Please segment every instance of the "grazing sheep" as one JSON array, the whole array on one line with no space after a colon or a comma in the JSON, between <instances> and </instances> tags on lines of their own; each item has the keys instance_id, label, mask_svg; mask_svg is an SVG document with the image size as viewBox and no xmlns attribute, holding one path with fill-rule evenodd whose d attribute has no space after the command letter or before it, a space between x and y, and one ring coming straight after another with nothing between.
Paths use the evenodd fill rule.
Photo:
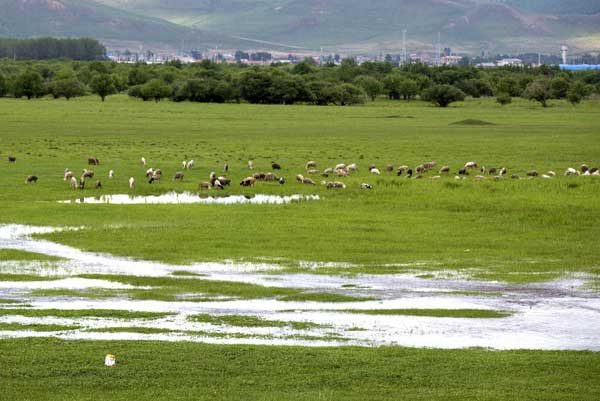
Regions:
<instances>
[{"instance_id":1,"label":"grazing sheep","mask_svg":"<svg viewBox=\"0 0 600 401\"><path fill-rule=\"evenodd\" d=\"M224 189L224 185L217 179L215 179L212 184L213 187L221 189Z\"/></svg>"},{"instance_id":2,"label":"grazing sheep","mask_svg":"<svg viewBox=\"0 0 600 401\"><path fill-rule=\"evenodd\" d=\"M386 167L386 171L388 172L392 172L394 169L393 165L389 164Z\"/></svg>"},{"instance_id":3,"label":"grazing sheep","mask_svg":"<svg viewBox=\"0 0 600 401\"><path fill-rule=\"evenodd\" d=\"M141 157L140 162L142 166L146 166L147 163L145 157Z\"/></svg>"},{"instance_id":4,"label":"grazing sheep","mask_svg":"<svg viewBox=\"0 0 600 401\"><path fill-rule=\"evenodd\" d=\"M255 182L256 184L256 179L253 177L246 177L240 182L240 186L254 186Z\"/></svg>"},{"instance_id":5,"label":"grazing sheep","mask_svg":"<svg viewBox=\"0 0 600 401\"><path fill-rule=\"evenodd\" d=\"M134 177L130 177L128 182L130 190L131 188L132 190L135 186L135 181Z\"/></svg>"},{"instance_id":6,"label":"grazing sheep","mask_svg":"<svg viewBox=\"0 0 600 401\"><path fill-rule=\"evenodd\" d=\"M65 168L63 179L64 181L69 180L74 176L72 172L67 168L66 170Z\"/></svg>"},{"instance_id":7,"label":"grazing sheep","mask_svg":"<svg viewBox=\"0 0 600 401\"><path fill-rule=\"evenodd\" d=\"M311 185L316 185L314 180L313 180L309 178L304 177L302 180L303 185L304 184Z\"/></svg>"},{"instance_id":8,"label":"grazing sheep","mask_svg":"<svg viewBox=\"0 0 600 401\"><path fill-rule=\"evenodd\" d=\"M182 168L185 169L186 169L187 163L186 159L185 161L184 159L182 162Z\"/></svg>"},{"instance_id":9,"label":"grazing sheep","mask_svg":"<svg viewBox=\"0 0 600 401\"><path fill-rule=\"evenodd\" d=\"M190 170L194 167L195 163L193 159L189 161L188 161L186 165L186 169Z\"/></svg>"},{"instance_id":10,"label":"grazing sheep","mask_svg":"<svg viewBox=\"0 0 600 401\"><path fill-rule=\"evenodd\" d=\"M97 189L98 189L102 188L102 184L100 180L97 180L95 183L95 184L94 188Z\"/></svg>"},{"instance_id":11,"label":"grazing sheep","mask_svg":"<svg viewBox=\"0 0 600 401\"><path fill-rule=\"evenodd\" d=\"M225 161L223 168L224 173L227 173L229 169L229 166L227 161Z\"/></svg>"},{"instance_id":12,"label":"grazing sheep","mask_svg":"<svg viewBox=\"0 0 600 401\"><path fill-rule=\"evenodd\" d=\"M327 181L326 186L328 189L335 188L340 188L345 189L346 187L347 186L343 183L339 181L336 181L332 182L328 182Z\"/></svg>"},{"instance_id":13,"label":"grazing sheep","mask_svg":"<svg viewBox=\"0 0 600 401\"><path fill-rule=\"evenodd\" d=\"M583 164L580 166L580 170L583 174L584 173L589 170L589 166L585 164Z\"/></svg>"},{"instance_id":14,"label":"grazing sheep","mask_svg":"<svg viewBox=\"0 0 600 401\"><path fill-rule=\"evenodd\" d=\"M85 188L85 184L86 182L84 178L82 177L81 176L78 184L80 190L83 190Z\"/></svg>"},{"instance_id":15,"label":"grazing sheep","mask_svg":"<svg viewBox=\"0 0 600 401\"><path fill-rule=\"evenodd\" d=\"M439 170L439 174L445 173L449 173L450 171L450 167L448 166L444 166Z\"/></svg>"},{"instance_id":16,"label":"grazing sheep","mask_svg":"<svg viewBox=\"0 0 600 401\"><path fill-rule=\"evenodd\" d=\"M272 165L271 165L273 170L281 170L281 165L277 163L273 162L272 161Z\"/></svg>"},{"instance_id":17,"label":"grazing sheep","mask_svg":"<svg viewBox=\"0 0 600 401\"><path fill-rule=\"evenodd\" d=\"M511 177L511 179L518 179L516 180L520 179L520 176L516 174L512 174Z\"/></svg>"},{"instance_id":18,"label":"grazing sheep","mask_svg":"<svg viewBox=\"0 0 600 401\"><path fill-rule=\"evenodd\" d=\"M311 160L306 163L305 168L306 170L313 169L317 167L317 163L315 161Z\"/></svg>"},{"instance_id":19,"label":"grazing sheep","mask_svg":"<svg viewBox=\"0 0 600 401\"><path fill-rule=\"evenodd\" d=\"M600 172L599 170L595 170L592 174L592 176L600 176Z\"/></svg>"},{"instance_id":20,"label":"grazing sheep","mask_svg":"<svg viewBox=\"0 0 600 401\"><path fill-rule=\"evenodd\" d=\"M296 181L300 183L302 183L304 179L304 176L300 174L296 175Z\"/></svg>"},{"instance_id":21,"label":"grazing sheep","mask_svg":"<svg viewBox=\"0 0 600 401\"><path fill-rule=\"evenodd\" d=\"M94 174L94 172L90 170L84 169L83 170L81 178L83 179L92 178L93 178Z\"/></svg>"},{"instance_id":22,"label":"grazing sheep","mask_svg":"<svg viewBox=\"0 0 600 401\"><path fill-rule=\"evenodd\" d=\"M487 177L484 176L482 175L478 175L473 178L478 181L483 180Z\"/></svg>"},{"instance_id":23,"label":"grazing sheep","mask_svg":"<svg viewBox=\"0 0 600 401\"><path fill-rule=\"evenodd\" d=\"M248 169L253 170L254 168L254 164L252 160L249 160L248 163Z\"/></svg>"},{"instance_id":24,"label":"grazing sheep","mask_svg":"<svg viewBox=\"0 0 600 401\"><path fill-rule=\"evenodd\" d=\"M264 178L265 181L275 181L279 178L273 173L269 172L270 173L265 173Z\"/></svg>"},{"instance_id":25,"label":"grazing sheep","mask_svg":"<svg viewBox=\"0 0 600 401\"><path fill-rule=\"evenodd\" d=\"M592 167L592 169L591 167L589 171L592 175L593 174L599 171L600 170L596 167Z\"/></svg>"},{"instance_id":26,"label":"grazing sheep","mask_svg":"<svg viewBox=\"0 0 600 401\"><path fill-rule=\"evenodd\" d=\"M335 172L336 175L340 177L344 177L348 176L348 171L344 169L336 169Z\"/></svg>"},{"instance_id":27,"label":"grazing sheep","mask_svg":"<svg viewBox=\"0 0 600 401\"><path fill-rule=\"evenodd\" d=\"M114 177L114 170L111 169L108 174L108 178L111 179L115 178Z\"/></svg>"},{"instance_id":28,"label":"grazing sheep","mask_svg":"<svg viewBox=\"0 0 600 401\"><path fill-rule=\"evenodd\" d=\"M494 167L490 167L488 171L489 176L490 175L493 175L497 173L497 169Z\"/></svg>"},{"instance_id":29,"label":"grazing sheep","mask_svg":"<svg viewBox=\"0 0 600 401\"><path fill-rule=\"evenodd\" d=\"M480 171L481 171L482 174L485 174L486 170L486 167L484 166L482 166Z\"/></svg>"},{"instance_id":30,"label":"grazing sheep","mask_svg":"<svg viewBox=\"0 0 600 401\"><path fill-rule=\"evenodd\" d=\"M360 186L361 189L372 189L372 185L371 185L367 183L361 183Z\"/></svg>"},{"instance_id":31,"label":"grazing sheep","mask_svg":"<svg viewBox=\"0 0 600 401\"><path fill-rule=\"evenodd\" d=\"M231 184L231 179L228 178L223 176L220 176L216 179L224 186L226 186Z\"/></svg>"},{"instance_id":32,"label":"grazing sheep","mask_svg":"<svg viewBox=\"0 0 600 401\"><path fill-rule=\"evenodd\" d=\"M434 168L437 164L437 162L435 161L429 161L431 162L424 163L425 171L428 171Z\"/></svg>"},{"instance_id":33,"label":"grazing sheep","mask_svg":"<svg viewBox=\"0 0 600 401\"><path fill-rule=\"evenodd\" d=\"M535 170L531 170L527 172L526 175L530 177L536 177L540 174Z\"/></svg>"},{"instance_id":34,"label":"grazing sheep","mask_svg":"<svg viewBox=\"0 0 600 401\"><path fill-rule=\"evenodd\" d=\"M253 174L253 177L258 180L264 180L266 176L266 173L260 172L258 172Z\"/></svg>"},{"instance_id":35,"label":"grazing sheep","mask_svg":"<svg viewBox=\"0 0 600 401\"><path fill-rule=\"evenodd\" d=\"M183 181L184 175L182 172L176 172L173 178L174 181Z\"/></svg>"},{"instance_id":36,"label":"grazing sheep","mask_svg":"<svg viewBox=\"0 0 600 401\"><path fill-rule=\"evenodd\" d=\"M426 170L424 165L422 164L415 167L415 172L421 174L419 173L424 173Z\"/></svg>"},{"instance_id":37,"label":"grazing sheep","mask_svg":"<svg viewBox=\"0 0 600 401\"><path fill-rule=\"evenodd\" d=\"M335 165L335 170L345 170L347 168L346 164L342 163Z\"/></svg>"},{"instance_id":38,"label":"grazing sheep","mask_svg":"<svg viewBox=\"0 0 600 401\"><path fill-rule=\"evenodd\" d=\"M464 168L459 169L458 174L460 176L470 175L469 174L469 172L468 172L466 167L462 167Z\"/></svg>"},{"instance_id":39,"label":"grazing sheep","mask_svg":"<svg viewBox=\"0 0 600 401\"><path fill-rule=\"evenodd\" d=\"M89 157L88 160L88 165L100 165L100 161L99 160L97 157Z\"/></svg>"},{"instance_id":40,"label":"grazing sheep","mask_svg":"<svg viewBox=\"0 0 600 401\"><path fill-rule=\"evenodd\" d=\"M28 184L33 183L37 183L38 177L34 175L30 175L26 177L25 183Z\"/></svg>"},{"instance_id":41,"label":"grazing sheep","mask_svg":"<svg viewBox=\"0 0 600 401\"><path fill-rule=\"evenodd\" d=\"M590 176L591 174L589 170L586 171L581 175L586 176Z\"/></svg>"},{"instance_id":42,"label":"grazing sheep","mask_svg":"<svg viewBox=\"0 0 600 401\"><path fill-rule=\"evenodd\" d=\"M319 173L319 170L315 169L308 169L307 171L307 175L308 174L314 175Z\"/></svg>"},{"instance_id":43,"label":"grazing sheep","mask_svg":"<svg viewBox=\"0 0 600 401\"><path fill-rule=\"evenodd\" d=\"M334 172L334 168L326 168L323 173L324 174L332 174Z\"/></svg>"},{"instance_id":44,"label":"grazing sheep","mask_svg":"<svg viewBox=\"0 0 600 401\"><path fill-rule=\"evenodd\" d=\"M200 190L206 189L206 190L210 189L211 184L209 183L211 182L203 181L198 184Z\"/></svg>"},{"instance_id":45,"label":"grazing sheep","mask_svg":"<svg viewBox=\"0 0 600 401\"><path fill-rule=\"evenodd\" d=\"M73 176L71 176L70 181L70 187L73 189L77 189L78 185L78 183L77 179Z\"/></svg>"},{"instance_id":46,"label":"grazing sheep","mask_svg":"<svg viewBox=\"0 0 600 401\"><path fill-rule=\"evenodd\" d=\"M378 171L380 170L374 167L369 170L371 174L378 175L382 174Z\"/></svg>"},{"instance_id":47,"label":"grazing sheep","mask_svg":"<svg viewBox=\"0 0 600 401\"><path fill-rule=\"evenodd\" d=\"M507 171L508 170L504 167L502 167L499 172L499 175L502 176L506 175Z\"/></svg>"},{"instance_id":48,"label":"grazing sheep","mask_svg":"<svg viewBox=\"0 0 600 401\"><path fill-rule=\"evenodd\" d=\"M413 170L409 168L406 172L406 176L407 178L411 178L413 174Z\"/></svg>"},{"instance_id":49,"label":"grazing sheep","mask_svg":"<svg viewBox=\"0 0 600 401\"><path fill-rule=\"evenodd\" d=\"M473 169L478 167L478 165L475 161L471 161L466 163L465 162L464 168Z\"/></svg>"},{"instance_id":50,"label":"grazing sheep","mask_svg":"<svg viewBox=\"0 0 600 401\"><path fill-rule=\"evenodd\" d=\"M154 173L155 170L152 168L150 168L146 170L145 176L147 177L151 177Z\"/></svg>"},{"instance_id":51,"label":"grazing sheep","mask_svg":"<svg viewBox=\"0 0 600 401\"><path fill-rule=\"evenodd\" d=\"M11 163L16 163L16 156L10 155L8 157L8 162Z\"/></svg>"},{"instance_id":52,"label":"grazing sheep","mask_svg":"<svg viewBox=\"0 0 600 401\"><path fill-rule=\"evenodd\" d=\"M555 177L556 175L557 174L553 171L548 171L546 174L551 177Z\"/></svg>"},{"instance_id":53,"label":"grazing sheep","mask_svg":"<svg viewBox=\"0 0 600 401\"><path fill-rule=\"evenodd\" d=\"M159 169L156 170L153 170L150 176L148 183L151 184L156 181L159 183L162 177L162 171Z\"/></svg>"},{"instance_id":54,"label":"grazing sheep","mask_svg":"<svg viewBox=\"0 0 600 401\"><path fill-rule=\"evenodd\" d=\"M570 167L566 169L564 173L564 176L579 175L579 172L573 168L571 167Z\"/></svg>"},{"instance_id":55,"label":"grazing sheep","mask_svg":"<svg viewBox=\"0 0 600 401\"><path fill-rule=\"evenodd\" d=\"M351 163L353 164L348 165L346 170L349 172L356 172L358 171L358 167L356 163Z\"/></svg>"},{"instance_id":56,"label":"grazing sheep","mask_svg":"<svg viewBox=\"0 0 600 401\"><path fill-rule=\"evenodd\" d=\"M284 185L285 183L285 179L282 177L281 176L278 180L278 181L280 185Z\"/></svg>"},{"instance_id":57,"label":"grazing sheep","mask_svg":"<svg viewBox=\"0 0 600 401\"><path fill-rule=\"evenodd\" d=\"M551 179L552 177L550 175L544 174L541 176L541 178L546 179Z\"/></svg>"}]
</instances>

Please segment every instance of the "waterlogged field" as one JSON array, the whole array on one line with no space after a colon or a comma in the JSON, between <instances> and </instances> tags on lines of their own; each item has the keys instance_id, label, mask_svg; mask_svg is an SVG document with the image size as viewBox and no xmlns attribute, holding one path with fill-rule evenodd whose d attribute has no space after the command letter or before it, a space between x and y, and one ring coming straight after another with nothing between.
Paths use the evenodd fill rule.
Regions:
<instances>
[{"instance_id":1,"label":"waterlogged field","mask_svg":"<svg viewBox=\"0 0 600 401\"><path fill-rule=\"evenodd\" d=\"M0 99L0 338L1 381L9 384L0 398L15 399L142 399L392 399L598 399L600 389L596 380L600 346L600 248L600 176L563 177L566 167L600 166L600 104L590 101L576 107L558 101L546 109L519 100L503 108L489 100L470 100L442 110L425 104L379 102L359 107L274 106L144 103L116 95L103 104L93 97L65 101ZM487 167L507 167L506 178L475 180L476 170L465 179L454 179L458 169L470 160ZM304 166L309 159L317 162L320 171L340 163L356 163L360 170L347 177L308 175ZM270 172L272 161L280 164L285 183L261 182L249 188L237 184L253 172ZM437 168L417 179L396 176L395 167L436 160ZM70 189L62 174L66 167L79 174L83 167L96 173L84 190ZM212 170L221 175L227 162L232 185L224 190L198 190ZM144 174L148 167L160 168L164 174L161 183L148 184ZM114 371L101 365L105 353L118 355ZM554 178L526 178L529 170L558 173ZM319 181L343 181L347 188L327 189ZM316 180L315 186L295 182L298 173ZM432 179L443 164L451 167L451 174ZM195 160L193 170L182 170L182 160ZM86 166L90 155L100 158L100 166ZM39 177L37 184L24 184L28 174ZM377 165L382 174L369 174L368 164ZM183 182L171 180L176 171L184 171ZM7 163L8 154L18 157L15 164ZM92 187L96 179L102 180L102 189ZM373 190L360 189L362 183L372 184Z\"/></svg>"}]
</instances>

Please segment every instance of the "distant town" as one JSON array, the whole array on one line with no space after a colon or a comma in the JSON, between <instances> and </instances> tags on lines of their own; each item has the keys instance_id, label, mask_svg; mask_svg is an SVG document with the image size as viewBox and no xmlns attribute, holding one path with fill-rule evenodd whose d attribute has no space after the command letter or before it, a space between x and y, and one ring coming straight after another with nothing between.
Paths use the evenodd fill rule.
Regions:
<instances>
[{"instance_id":1,"label":"distant town","mask_svg":"<svg viewBox=\"0 0 600 401\"><path fill-rule=\"evenodd\" d=\"M475 56L454 53L448 46L438 53L424 52L419 53L367 55L353 54L324 53L314 54L299 54L263 51L224 51L216 49L201 51L169 52L148 50L143 52L126 50L109 50L106 55L110 60L120 63L137 63L160 64L177 60L183 63L193 63L207 60L217 63L251 65L296 64L307 58L314 60L315 64L323 65L327 64L340 65L343 59L352 58L359 64L366 62L387 62L397 65L409 63L421 63L432 66L451 65L472 65L483 68L511 66L519 67L528 66L571 64L600 64L600 54L582 54L570 56L566 47L562 46L559 54L547 54L529 53L512 55L506 54L491 54L484 52Z\"/></svg>"}]
</instances>

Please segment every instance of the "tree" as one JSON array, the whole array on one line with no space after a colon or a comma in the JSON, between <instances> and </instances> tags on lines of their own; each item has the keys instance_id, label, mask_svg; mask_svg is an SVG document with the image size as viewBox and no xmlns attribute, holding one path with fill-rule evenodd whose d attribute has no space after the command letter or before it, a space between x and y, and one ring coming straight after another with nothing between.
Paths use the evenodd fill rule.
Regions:
<instances>
[{"instance_id":1,"label":"tree","mask_svg":"<svg viewBox=\"0 0 600 401\"><path fill-rule=\"evenodd\" d=\"M496 91L500 93L505 93L511 96L511 97L515 97L520 96L522 91L521 87L517 81L517 80L510 76L501 79L498 83L496 87Z\"/></svg>"},{"instance_id":2,"label":"tree","mask_svg":"<svg viewBox=\"0 0 600 401\"><path fill-rule=\"evenodd\" d=\"M571 84L566 97L568 101L574 105L578 104L582 101L584 97L588 96L590 92L588 88L582 81L577 81Z\"/></svg>"},{"instance_id":3,"label":"tree","mask_svg":"<svg viewBox=\"0 0 600 401\"><path fill-rule=\"evenodd\" d=\"M567 97L567 92L569 91L570 87L569 81L563 77L557 77L551 80L550 86L551 84L552 97L558 99L563 99Z\"/></svg>"},{"instance_id":4,"label":"tree","mask_svg":"<svg viewBox=\"0 0 600 401\"><path fill-rule=\"evenodd\" d=\"M496 101L502 106L508 105L508 104L512 103L512 97L509 95L505 93L498 93L496 97Z\"/></svg>"},{"instance_id":5,"label":"tree","mask_svg":"<svg viewBox=\"0 0 600 401\"><path fill-rule=\"evenodd\" d=\"M451 103L458 101L463 101L465 98L465 94L461 90L451 85L442 84L444 85L436 85L424 91L421 96L423 100L431 102L441 107L447 107Z\"/></svg>"},{"instance_id":6,"label":"tree","mask_svg":"<svg viewBox=\"0 0 600 401\"><path fill-rule=\"evenodd\" d=\"M408 79L402 79L399 83L397 90L399 94L404 100L409 101L413 99L417 95L419 91L419 87L416 81L406 78Z\"/></svg>"},{"instance_id":7,"label":"tree","mask_svg":"<svg viewBox=\"0 0 600 401\"><path fill-rule=\"evenodd\" d=\"M174 91L170 86L159 79L153 79L141 86L140 91L142 98L153 99L157 102L164 98L170 97Z\"/></svg>"},{"instance_id":8,"label":"tree","mask_svg":"<svg viewBox=\"0 0 600 401\"><path fill-rule=\"evenodd\" d=\"M373 77L363 75L358 77L354 81L355 85L363 89L366 94L370 97L373 102L378 95L382 93L384 88L382 83L377 79Z\"/></svg>"},{"instance_id":9,"label":"tree","mask_svg":"<svg viewBox=\"0 0 600 401\"><path fill-rule=\"evenodd\" d=\"M4 97L8 92L8 83L6 78L1 74L0 75L0 97Z\"/></svg>"},{"instance_id":10,"label":"tree","mask_svg":"<svg viewBox=\"0 0 600 401\"><path fill-rule=\"evenodd\" d=\"M50 87L50 92L55 98L64 97L68 100L73 97L77 97L85 95L85 90L82 84L75 78L65 78L53 81Z\"/></svg>"},{"instance_id":11,"label":"tree","mask_svg":"<svg viewBox=\"0 0 600 401\"><path fill-rule=\"evenodd\" d=\"M384 82L384 88L388 95L389 99L400 100L400 92L399 88L403 79L404 79L402 75L397 73L395 74L391 74L385 77Z\"/></svg>"},{"instance_id":12,"label":"tree","mask_svg":"<svg viewBox=\"0 0 600 401\"><path fill-rule=\"evenodd\" d=\"M93 93L101 97L103 103L108 95L116 93L116 88L112 76L108 74L96 74L92 79L90 83L90 87Z\"/></svg>"},{"instance_id":13,"label":"tree","mask_svg":"<svg viewBox=\"0 0 600 401\"><path fill-rule=\"evenodd\" d=\"M551 98L552 96L550 85L548 81L544 79L540 79L529 84L523 94L523 96L531 101L535 101L540 102L543 107L547 107L547 100Z\"/></svg>"},{"instance_id":14,"label":"tree","mask_svg":"<svg viewBox=\"0 0 600 401\"><path fill-rule=\"evenodd\" d=\"M365 103L367 96L363 89L351 84L344 83L339 85L339 89L340 93L339 102L342 106L346 105L350 105L359 104Z\"/></svg>"},{"instance_id":15,"label":"tree","mask_svg":"<svg viewBox=\"0 0 600 401\"><path fill-rule=\"evenodd\" d=\"M25 95L29 100L33 97L38 97L42 95L44 89L41 76L38 72L31 70L27 70L17 77L16 81L14 83L14 87L13 91L15 96L19 98Z\"/></svg>"}]
</instances>

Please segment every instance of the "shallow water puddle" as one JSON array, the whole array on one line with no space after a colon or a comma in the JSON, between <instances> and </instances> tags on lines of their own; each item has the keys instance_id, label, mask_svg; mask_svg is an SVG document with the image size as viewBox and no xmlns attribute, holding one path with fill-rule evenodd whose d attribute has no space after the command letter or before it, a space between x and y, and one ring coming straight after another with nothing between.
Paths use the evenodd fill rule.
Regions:
<instances>
[{"instance_id":1,"label":"shallow water puddle","mask_svg":"<svg viewBox=\"0 0 600 401\"><path fill-rule=\"evenodd\" d=\"M0 331L0 337L45 336L88 339L126 339L228 343L319 346L324 345L395 345L444 348L487 347L499 349L567 349L600 350L600 296L584 288L589 276L576 274L550 282L521 285L476 281L448 272L430 272L427 278L419 277L423 271L389 275L360 274L352 277L304 273L288 274L273 274L282 267L275 264L229 262L199 263L188 266L180 266L93 253L51 242L32 238L31 234L53 232L56 228L6 225L0 227L0 248L18 249L66 258L49 266L35 262L0 261L0 272L61 275L66 278L55 281L0 282L0 298L15 299L36 309L102 309L147 312L172 312L176 315L141 323L128 320L89 318L26 317L1 313L2 309L19 308L8 304L0 308L0 323L10 323L79 325L83 329L59 332ZM142 300L129 300L125 295L129 286L112 281L83 279L72 276L88 273L167 277L182 271L204 275L200 277L186 276L188 280L218 280L376 298L372 301L332 303L324 302L281 301L273 299L230 299L213 296L207 302ZM189 321L188 316L193 314L218 314L241 315L288 322L310 322L327 328L314 327L304 330L293 330L287 327L247 327L217 326ZM511 316L499 318L461 318L397 315L372 315L348 312L352 310L372 311L376 309L465 309L509 311ZM49 289L81 289L121 289L124 295L117 298L87 299L74 296L33 296L30 291ZM167 333L94 332L116 326L171 330ZM322 340L332 334L343 339ZM332 265L318 262L315 268Z\"/></svg>"},{"instance_id":2,"label":"shallow water puddle","mask_svg":"<svg viewBox=\"0 0 600 401\"><path fill-rule=\"evenodd\" d=\"M189 192L178 193L174 191L159 195L150 195L146 196L126 194L121 194L103 195L96 197L87 197L70 200L59 201L59 203L111 204L125 205L144 204L218 204L222 205L241 204L285 204L307 200L320 200L319 195L301 195L297 194L284 196L274 195L257 194L252 196L239 195L219 196L211 196Z\"/></svg>"}]
</instances>

